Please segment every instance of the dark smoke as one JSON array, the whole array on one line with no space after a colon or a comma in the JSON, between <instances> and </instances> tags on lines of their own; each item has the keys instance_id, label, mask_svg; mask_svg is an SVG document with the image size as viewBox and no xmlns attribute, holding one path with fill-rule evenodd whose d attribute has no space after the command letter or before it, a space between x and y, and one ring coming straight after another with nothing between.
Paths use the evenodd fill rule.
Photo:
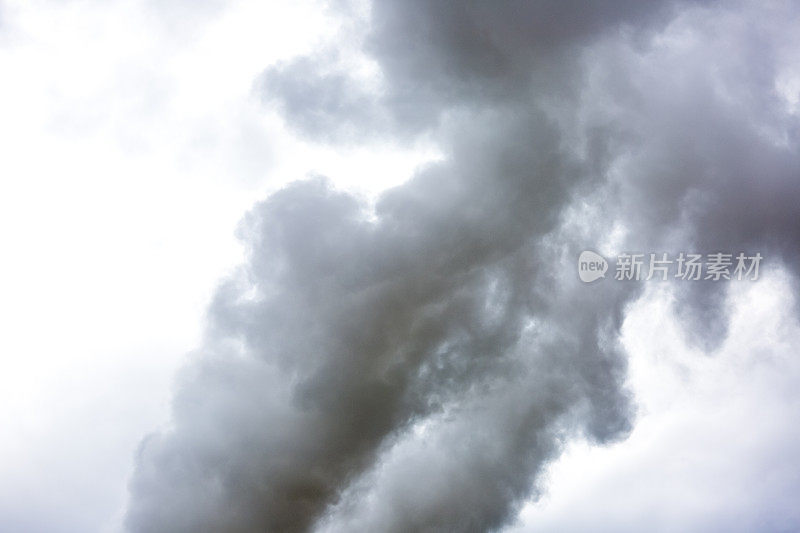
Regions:
<instances>
[{"instance_id":1,"label":"dark smoke","mask_svg":"<svg viewBox=\"0 0 800 533\"><path fill-rule=\"evenodd\" d=\"M642 285L612 281L583 286L573 270L578 253L617 238L613 245L638 251L757 250L796 272L800 214L798 122L772 87L781 61L779 35L788 35L794 6L781 4L760 15L768 28L742 23L758 8L733 3L725 7L666 2L416 2L387 0L374 3L365 48L380 64L386 90L377 95L361 89L345 70L322 69L329 51L267 71L262 85L299 133L331 143L377 135L404 138L424 133L435 136L447 156L381 196L371 217L366 205L320 178L292 184L251 209L240 231L249 248L248 262L219 289L211 309L207 341L183 373L175 401L172 428L143 440L133 478L127 524L133 532L492 531L514 520L519 503L540 490L536 477L567 439L582 435L601 443L624 437L632 422L632 405L624 386L626 364L617 340L626 307ZM675 285L679 311L692 337L712 349L725 333L724 284Z\"/></svg>"}]
</instances>

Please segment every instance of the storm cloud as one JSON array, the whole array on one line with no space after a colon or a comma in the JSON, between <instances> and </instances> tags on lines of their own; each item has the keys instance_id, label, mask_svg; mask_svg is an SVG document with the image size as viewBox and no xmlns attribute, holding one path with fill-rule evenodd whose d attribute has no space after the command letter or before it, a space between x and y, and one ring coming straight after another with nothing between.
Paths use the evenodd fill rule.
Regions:
<instances>
[{"instance_id":1,"label":"storm cloud","mask_svg":"<svg viewBox=\"0 0 800 533\"><path fill-rule=\"evenodd\" d=\"M797 274L800 230L800 165L798 113L777 85L797 48L795 4L652 2L413 2L376 0L366 18L352 23L364 31L359 47L379 66L380 80L374 87L361 85L331 49L268 69L258 84L298 134L326 143L353 143L375 136L402 141L424 134L433 137L445 155L370 205L319 177L293 183L253 207L239 228L249 253L246 263L219 287L210 309L206 340L179 377L171 427L142 440L132 481L127 523L132 532L389 531L493 531L512 523L521 502L545 489L538 475L569 438L586 437L601 444L624 438L634 422L635 405L625 388L626 360L618 339L626 307L641 292L641 284L610 281L583 285L573 267L580 250L599 248L646 251L757 251ZM676 305L689 337L710 351L726 336L725 283L675 284Z\"/></svg>"}]
</instances>

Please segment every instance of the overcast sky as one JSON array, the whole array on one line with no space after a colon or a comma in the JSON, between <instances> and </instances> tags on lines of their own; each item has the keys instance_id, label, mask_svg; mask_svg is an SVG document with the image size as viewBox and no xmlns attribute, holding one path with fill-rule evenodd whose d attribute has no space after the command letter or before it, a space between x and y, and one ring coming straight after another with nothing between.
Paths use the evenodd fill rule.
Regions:
<instances>
[{"instance_id":1,"label":"overcast sky","mask_svg":"<svg viewBox=\"0 0 800 533\"><path fill-rule=\"evenodd\" d=\"M437 2L400 0L202 1L0 0L0 491L0 531L40 532L471 531L541 532L736 531L800 531L800 332L797 295L800 264L800 5L794 1ZM763 254L757 281L616 281L612 259L624 252ZM582 284L575 268L581 250L596 250L612 263L604 279Z\"/></svg>"}]
</instances>

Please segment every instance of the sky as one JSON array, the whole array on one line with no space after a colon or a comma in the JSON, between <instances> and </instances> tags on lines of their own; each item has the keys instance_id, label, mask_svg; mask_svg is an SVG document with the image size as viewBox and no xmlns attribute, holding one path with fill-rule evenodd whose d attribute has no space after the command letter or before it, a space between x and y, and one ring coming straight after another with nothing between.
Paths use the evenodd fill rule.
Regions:
<instances>
[{"instance_id":1,"label":"sky","mask_svg":"<svg viewBox=\"0 0 800 533\"><path fill-rule=\"evenodd\" d=\"M800 224L800 5L792 1L463 2L312 0L294 2L147 0L0 0L0 307L0 530L32 532L348 531L751 531L784 532L800 530L800 429L798 288ZM583 284L575 268L582 249L612 259L622 253L760 253L764 257L758 281L617 281L612 264L605 278Z\"/></svg>"}]
</instances>

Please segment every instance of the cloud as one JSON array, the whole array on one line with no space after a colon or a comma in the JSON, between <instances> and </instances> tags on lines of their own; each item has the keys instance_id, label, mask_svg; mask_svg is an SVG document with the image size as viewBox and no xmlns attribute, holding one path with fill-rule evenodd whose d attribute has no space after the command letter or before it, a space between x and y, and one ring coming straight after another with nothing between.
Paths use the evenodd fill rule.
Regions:
<instances>
[{"instance_id":1,"label":"cloud","mask_svg":"<svg viewBox=\"0 0 800 533\"><path fill-rule=\"evenodd\" d=\"M332 187L323 177L292 184L253 207L240 228L250 254L239 272L221 286L211 308L207 341L184 372L176 395L172 427L141 442L127 520L130 531L490 531L511 523L523 499L541 488L536 478L569 438L582 434L599 443L625 437L634 419L619 332L627 304L640 293L640 285L610 281L581 285L573 268L579 252L620 235L613 245L632 250L759 250L796 271L798 162L796 118L769 89L779 68L792 5L773 5L763 26L747 23L756 7L627 2L508 4L375 2L361 45L380 68L380 83L368 88L354 81L331 50L266 71L261 84L297 132L328 142L350 141L361 136L433 135L446 156L380 197L372 212L355 197ZM709 320L725 299L724 284L676 285L674 290L690 336L711 349L725 338L727 319ZM728 30L720 45L714 23Z\"/></svg>"}]
</instances>

